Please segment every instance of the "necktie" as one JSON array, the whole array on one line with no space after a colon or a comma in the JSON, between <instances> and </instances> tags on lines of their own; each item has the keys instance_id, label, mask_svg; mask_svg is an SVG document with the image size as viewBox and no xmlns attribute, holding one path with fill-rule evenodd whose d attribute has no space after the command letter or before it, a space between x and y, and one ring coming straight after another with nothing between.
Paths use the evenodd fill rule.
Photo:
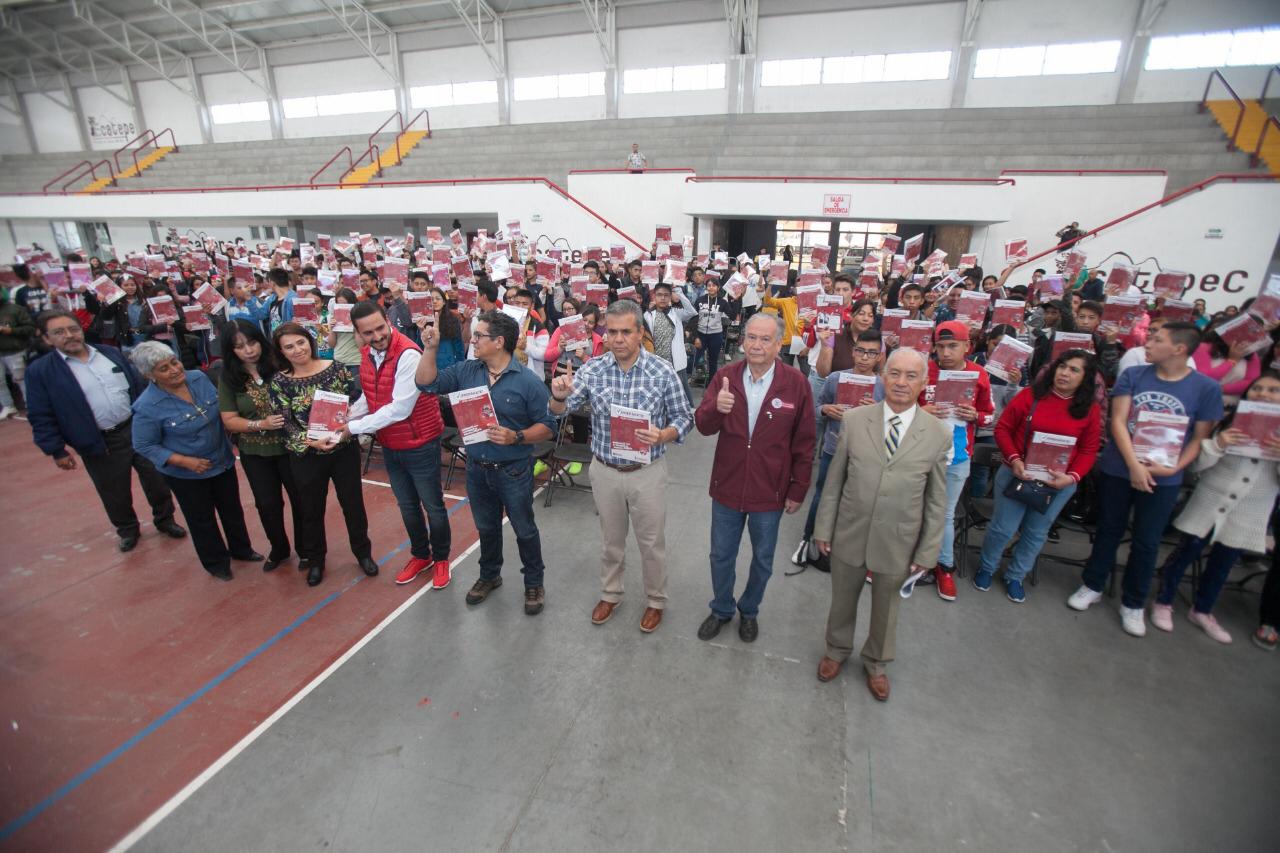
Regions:
<instances>
[{"instance_id":1,"label":"necktie","mask_svg":"<svg viewBox=\"0 0 1280 853\"><path fill-rule=\"evenodd\" d=\"M901 420L899 416L895 415L889 421L889 429L888 434L885 440L885 444L889 457L892 458L899 446L900 436Z\"/></svg>"}]
</instances>

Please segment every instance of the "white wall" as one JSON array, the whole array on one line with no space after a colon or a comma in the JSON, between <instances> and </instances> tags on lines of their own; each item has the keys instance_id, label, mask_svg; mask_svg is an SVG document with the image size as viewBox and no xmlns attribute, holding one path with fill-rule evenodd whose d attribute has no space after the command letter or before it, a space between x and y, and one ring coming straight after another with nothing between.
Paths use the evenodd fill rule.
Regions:
<instances>
[{"instance_id":1,"label":"white wall","mask_svg":"<svg viewBox=\"0 0 1280 853\"><path fill-rule=\"evenodd\" d=\"M464 83L495 79L495 72L480 47L470 46L408 52L403 55L405 74L409 87L447 83ZM498 104L494 103L429 108L431 129L493 125L498 123ZM418 109L410 107L415 114Z\"/></svg>"},{"instance_id":2,"label":"white wall","mask_svg":"<svg viewBox=\"0 0 1280 853\"><path fill-rule=\"evenodd\" d=\"M201 75L207 103L211 106L223 104L249 102L267 100L264 92L242 75L235 72ZM212 125L213 142L232 142L271 139L270 120Z\"/></svg>"},{"instance_id":3,"label":"white wall","mask_svg":"<svg viewBox=\"0 0 1280 853\"><path fill-rule=\"evenodd\" d=\"M686 189L686 180L693 172L639 174L619 173L569 175L567 190L574 196L642 244L649 244L654 238L654 225L659 224L671 225L674 240L679 241L686 235L693 235L693 217L681 210Z\"/></svg>"},{"instance_id":4,"label":"white wall","mask_svg":"<svg viewBox=\"0 0 1280 853\"><path fill-rule=\"evenodd\" d=\"M348 59L326 62L281 66L275 69L276 86L281 99L352 92L391 89L395 86L371 59ZM327 117L284 119L283 130L285 138L291 138L368 133L391 114L393 110Z\"/></svg>"},{"instance_id":5,"label":"white wall","mask_svg":"<svg viewBox=\"0 0 1280 853\"><path fill-rule=\"evenodd\" d=\"M90 137L90 147L95 150L107 150L114 151L140 134L143 129L137 126L132 108L113 94L124 96L124 89L116 84L108 87L90 87L78 89L77 93L86 125L86 131Z\"/></svg>"},{"instance_id":6,"label":"white wall","mask_svg":"<svg viewBox=\"0 0 1280 853\"><path fill-rule=\"evenodd\" d=\"M27 112L35 132L36 146L40 152L78 151L82 149L73 114L43 94L27 94L23 96Z\"/></svg>"},{"instance_id":7,"label":"white wall","mask_svg":"<svg viewBox=\"0 0 1280 853\"><path fill-rule=\"evenodd\" d=\"M924 109L949 107L952 88L952 80L775 87L759 87L760 63L766 60L946 50L952 50L954 64L965 4L955 2L899 8L878 8L814 14L793 14L781 17L762 17L758 28L756 112L794 112L869 109Z\"/></svg>"},{"instance_id":8,"label":"white wall","mask_svg":"<svg viewBox=\"0 0 1280 853\"><path fill-rule=\"evenodd\" d=\"M0 95L0 155L31 153L31 147L20 115L21 101L7 95Z\"/></svg>"},{"instance_id":9,"label":"white wall","mask_svg":"<svg viewBox=\"0 0 1280 853\"><path fill-rule=\"evenodd\" d=\"M202 138L197 110L193 101L172 84L162 80L138 82L136 86L145 118L150 128L158 132L167 127L172 129L178 145L202 144Z\"/></svg>"},{"instance_id":10,"label":"white wall","mask_svg":"<svg viewBox=\"0 0 1280 853\"><path fill-rule=\"evenodd\" d=\"M621 91L624 70L683 65L727 63L729 42L725 25L717 21L705 23L624 29L619 31L619 87ZM620 94L619 118L725 113L729 105L727 88L716 90L642 94Z\"/></svg>"},{"instance_id":11,"label":"white wall","mask_svg":"<svg viewBox=\"0 0 1280 853\"><path fill-rule=\"evenodd\" d=\"M582 34L511 41L507 43L508 72L511 78L604 71L603 57L592 34ZM605 115L605 97L601 95L549 100L519 101L511 99L511 124L603 119Z\"/></svg>"}]
</instances>

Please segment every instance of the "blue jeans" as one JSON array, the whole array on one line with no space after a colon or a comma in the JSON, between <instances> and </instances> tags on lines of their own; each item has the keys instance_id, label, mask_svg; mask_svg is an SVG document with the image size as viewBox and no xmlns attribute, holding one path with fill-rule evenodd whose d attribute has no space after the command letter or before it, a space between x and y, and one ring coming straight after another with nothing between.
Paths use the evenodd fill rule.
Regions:
<instances>
[{"instance_id":1,"label":"blue jeans","mask_svg":"<svg viewBox=\"0 0 1280 853\"><path fill-rule=\"evenodd\" d=\"M451 546L451 530L440 481L440 440L436 439L418 448L403 450L383 449L384 462L403 522L410 539L411 553L415 558L438 561L448 560ZM426 507L426 523L422 510Z\"/></svg>"},{"instance_id":2,"label":"blue jeans","mask_svg":"<svg viewBox=\"0 0 1280 853\"><path fill-rule=\"evenodd\" d=\"M962 495L964 486L969 476L971 460L967 458L962 462L949 465L946 470L946 513L938 562L948 571L952 570L955 564L953 551L955 534L954 521L956 507Z\"/></svg>"},{"instance_id":3,"label":"blue jeans","mask_svg":"<svg viewBox=\"0 0 1280 853\"><path fill-rule=\"evenodd\" d=\"M981 554L981 571L993 574L997 571L1003 550L1015 533L1021 531L1020 539L1005 570L1005 581L1022 581L1031 570L1046 540L1051 526L1077 489L1075 483L1060 490L1045 512L1037 512L1016 499L1005 497L1004 490L1015 479L1010 469L1002 465L995 475L994 512L986 531Z\"/></svg>"},{"instance_id":4,"label":"blue jeans","mask_svg":"<svg viewBox=\"0 0 1280 853\"><path fill-rule=\"evenodd\" d=\"M1154 573L1159 542L1177 500L1179 486L1156 486L1154 493L1145 493L1132 488L1128 479L1100 472L1098 485L1099 521L1092 550L1082 574L1083 584L1098 593L1103 590L1116 562L1116 553L1127 527L1131 509L1133 516L1130 549L1123 580L1122 605L1130 610L1144 607Z\"/></svg>"},{"instance_id":5,"label":"blue jeans","mask_svg":"<svg viewBox=\"0 0 1280 853\"><path fill-rule=\"evenodd\" d=\"M1210 614L1231 570L1242 553L1242 549L1233 548L1216 541L1211 547L1195 593L1194 610L1202 614ZM1157 600L1160 604L1171 605L1176 595L1177 589L1186 570L1201 554L1208 539L1184 534L1180 543L1166 562Z\"/></svg>"},{"instance_id":6,"label":"blue jeans","mask_svg":"<svg viewBox=\"0 0 1280 853\"><path fill-rule=\"evenodd\" d=\"M473 461L466 465L467 490L473 518L480 541L480 580L493 581L499 578L503 562L502 516L504 508L516 537L526 589L543 586L544 571L539 532L534 519L532 457L487 468Z\"/></svg>"},{"instance_id":7,"label":"blue jeans","mask_svg":"<svg viewBox=\"0 0 1280 853\"><path fill-rule=\"evenodd\" d=\"M782 510L746 513L734 510L713 500L712 513L710 562L714 597L710 604L711 611L722 619L732 618L735 609L734 590L736 577L735 567L744 525L747 527L752 546L749 580L736 606L744 617L756 617L772 570L773 560Z\"/></svg>"},{"instance_id":8,"label":"blue jeans","mask_svg":"<svg viewBox=\"0 0 1280 853\"><path fill-rule=\"evenodd\" d=\"M820 457L814 493L812 497L804 529L803 538L807 540L812 538L816 522L817 512L829 467L833 458L833 454L822 453Z\"/></svg>"}]
</instances>

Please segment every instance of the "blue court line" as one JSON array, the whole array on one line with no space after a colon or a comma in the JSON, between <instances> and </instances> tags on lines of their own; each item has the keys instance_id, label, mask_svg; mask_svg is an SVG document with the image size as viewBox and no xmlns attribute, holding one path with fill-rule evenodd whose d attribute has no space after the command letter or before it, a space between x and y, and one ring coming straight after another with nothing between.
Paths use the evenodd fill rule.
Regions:
<instances>
[{"instance_id":1,"label":"blue court line","mask_svg":"<svg viewBox=\"0 0 1280 853\"><path fill-rule=\"evenodd\" d=\"M30 809L0 829L0 841L4 841L115 761L223 682L313 617L347 591L367 577L362 574L342 588L331 594L232 665L211 679L134 735L95 762ZM377 562L380 567L410 544L408 538ZM449 517L469 501L464 498L448 511Z\"/></svg>"}]
</instances>

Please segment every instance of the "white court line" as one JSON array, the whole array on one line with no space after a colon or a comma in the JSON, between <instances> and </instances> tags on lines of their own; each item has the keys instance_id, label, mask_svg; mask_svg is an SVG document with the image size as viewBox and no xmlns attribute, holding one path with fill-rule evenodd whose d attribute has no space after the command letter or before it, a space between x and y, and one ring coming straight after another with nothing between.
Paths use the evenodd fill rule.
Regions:
<instances>
[{"instance_id":1,"label":"white court line","mask_svg":"<svg viewBox=\"0 0 1280 853\"><path fill-rule=\"evenodd\" d=\"M379 481L362 478L362 483L384 487L391 488L390 484ZM454 495L447 493L443 493L443 498L459 501L466 500L465 496Z\"/></svg>"},{"instance_id":2,"label":"white court line","mask_svg":"<svg viewBox=\"0 0 1280 853\"><path fill-rule=\"evenodd\" d=\"M246 749L280 719L323 683L329 677L432 588L428 581L369 632L260 724L225 753L115 845L107 853L123 853L128 850L193 795L207 782ZM461 563L479 547L478 539L451 564ZM533 492L534 500L544 490L544 485ZM507 525L508 519L504 517L502 524Z\"/></svg>"}]
</instances>

